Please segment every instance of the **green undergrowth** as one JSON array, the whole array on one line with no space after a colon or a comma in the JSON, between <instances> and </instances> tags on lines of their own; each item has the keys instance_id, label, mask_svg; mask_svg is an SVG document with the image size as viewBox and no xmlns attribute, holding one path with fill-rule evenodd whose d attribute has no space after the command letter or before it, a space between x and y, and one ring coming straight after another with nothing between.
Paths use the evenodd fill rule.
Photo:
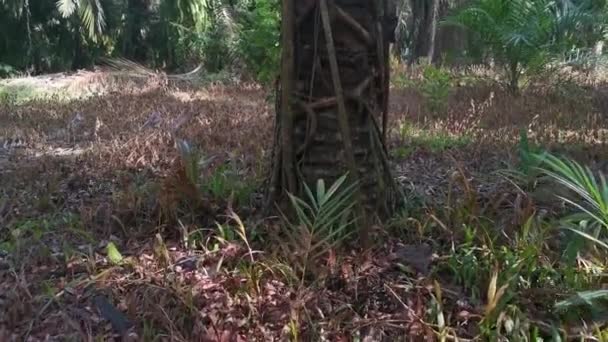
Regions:
<instances>
[{"instance_id":1,"label":"green undergrowth","mask_svg":"<svg viewBox=\"0 0 608 342\"><path fill-rule=\"evenodd\" d=\"M210 197L215 200L230 199L238 206L246 205L250 204L251 196L258 187L258 182L254 179L234 161L225 163L213 168L209 167L214 161L214 157L205 157L199 149L185 141L179 141L178 147L187 178L195 187L200 197L205 196Z\"/></svg>"},{"instance_id":2,"label":"green undergrowth","mask_svg":"<svg viewBox=\"0 0 608 342\"><path fill-rule=\"evenodd\" d=\"M473 142L472 138L465 135L455 135L445 131L424 129L406 122L400 124L398 131L398 136L399 146L392 151L393 156L402 159L406 158L417 150L423 150L435 153L439 153L447 150L466 147Z\"/></svg>"},{"instance_id":3,"label":"green undergrowth","mask_svg":"<svg viewBox=\"0 0 608 342\"><path fill-rule=\"evenodd\" d=\"M442 206L409 208L393 221L388 235L410 243L424 242L431 244L437 257L426 278L433 283L425 316L420 318L439 337L470 338L472 333L475 340L505 340L514 341L567 340L589 334L599 338L605 335L603 319L608 311L602 303L607 294L602 289L606 256L603 230L607 221L603 215L606 204L600 202L608 193L601 175L596 182L590 179L591 174L580 173L588 178L576 183L588 188L588 193L578 192L579 197L555 197L571 205L568 210L550 214L535 204L533 198L521 191L505 209L494 208L479 197L465 178L461 179L465 194L452 194L453 200ZM285 234L277 236L276 245L285 247L282 252L274 253L274 265L283 270L282 277L310 289L327 286L332 269L322 264L320 257L332 255L349 241L347 232L352 233L350 189L341 187L340 180L327 190L321 181L315 189L308 189L306 198L291 197L296 214L296 223L286 219ZM585 169L572 161L559 164L560 159L529 145L522 134L519 163L513 169L529 177L553 182L556 189L563 185L575 188L568 180L575 182L577 174L568 171ZM459 320L457 314L468 315L475 326L463 332L458 329ZM415 275L407 266L403 271L406 278ZM579 327L577 335L567 327ZM232 236L243 241L244 233ZM592 202L594 190L598 201ZM253 277L250 267L248 277Z\"/></svg>"},{"instance_id":4,"label":"green undergrowth","mask_svg":"<svg viewBox=\"0 0 608 342\"><path fill-rule=\"evenodd\" d=\"M41 87L30 85L2 85L0 82L0 104L17 105L22 105L29 102L36 101L48 101L58 103L65 103L78 98L82 98L93 94L90 94L75 92L66 88L48 89Z\"/></svg>"},{"instance_id":5,"label":"green undergrowth","mask_svg":"<svg viewBox=\"0 0 608 342\"><path fill-rule=\"evenodd\" d=\"M511 199L498 204L481 197L466 177L455 177L464 193L448 193L449 200L442 206L425 204L409 198L408 205L391 221L389 234L409 243L416 241L430 243L438 254L430 278L435 279L435 292L441 293L441 288L458 289L458 298L477 310L478 315L476 338L481 340L536 341L546 340L563 341L592 335L601 340L606 337L607 293L603 289L608 256L608 187L603 175L593 171L571 159L552 154L529 141L526 132L522 131L517 149L519 162L500 172L515 185L515 193ZM452 336L452 327L458 323L447 308L454 304L444 295L444 302L428 317L429 323L443 327L444 336ZM540 187L549 189L550 203L559 208L549 208L537 201L536 193ZM578 327L578 333L573 333L571 327Z\"/></svg>"},{"instance_id":6,"label":"green undergrowth","mask_svg":"<svg viewBox=\"0 0 608 342\"><path fill-rule=\"evenodd\" d=\"M4 254L13 256L10 259L13 267L19 268L25 265L44 263L58 258L64 262L77 252L77 245L91 243L95 241L94 235L85 228L80 218L76 213L68 213L54 212L35 218L25 218L11 223L3 227L0 237L0 255Z\"/></svg>"},{"instance_id":7,"label":"green undergrowth","mask_svg":"<svg viewBox=\"0 0 608 342\"><path fill-rule=\"evenodd\" d=\"M424 106L427 111L434 114L443 113L447 110L448 100L451 91L455 84L456 80L447 69L442 68L427 64L422 64L414 67L414 69L420 69L420 77L416 78L405 72L397 72L391 79L392 85L401 89L409 88L416 89L421 95L424 101Z\"/></svg>"},{"instance_id":8,"label":"green undergrowth","mask_svg":"<svg viewBox=\"0 0 608 342\"><path fill-rule=\"evenodd\" d=\"M16 86L0 85L0 103L9 103L14 104L26 102L37 98L43 95L41 92L32 87L24 86Z\"/></svg>"}]
</instances>

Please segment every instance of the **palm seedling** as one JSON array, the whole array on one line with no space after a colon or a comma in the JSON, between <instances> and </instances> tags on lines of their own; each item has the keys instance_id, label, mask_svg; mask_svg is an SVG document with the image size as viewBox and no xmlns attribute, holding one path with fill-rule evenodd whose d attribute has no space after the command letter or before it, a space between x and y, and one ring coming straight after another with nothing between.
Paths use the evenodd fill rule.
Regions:
<instances>
[{"instance_id":1,"label":"palm seedling","mask_svg":"<svg viewBox=\"0 0 608 342\"><path fill-rule=\"evenodd\" d=\"M582 165L571 159L557 157L548 153L541 155L537 154L533 156L539 163L541 172L547 175L552 179L569 190L569 195L555 195L560 199L575 209L575 211L561 220L562 226L594 244L608 251L608 244L606 240L606 234L608 227L608 185L604 175L600 173L595 174L590 168ZM605 315L608 311L603 302L608 295L606 290L592 290L578 293L571 297L555 304L556 313L571 315L577 315L586 313L596 317Z\"/></svg>"},{"instance_id":2,"label":"palm seedling","mask_svg":"<svg viewBox=\"0 0 608 342\"><path fill-rule=\"evenodd\" d=\"M291 222L284 214L283 217L288 226L286 230L287 242L285 246L295 265L303 276L315 263L322 256L338 245L356 231L351 227L355 220L353 213L353 208L356 203L354 196L357 187L356 183L345 185L346 175L341 177L327 190L323 180L318 180L316 186L316 194L304 183L306 200L289 193L290 202L295 213L295 222Z\"/></svg>"},{"instance_id":3,"label":"palm seedling","mask_svg":"<svg viewBox=\"0 0 608 342\"><path fill-rule=\"evenodd\" d=\"M566 217L562 221L564 227L576 233L602 247L608 249L608 245L605 240L606 233L608 229L608 185L603 174L594 174L589 167L585 167L573 160L562 158L550 154L536 155L536 157L543 164L540 168L544 173L568 189L573 196L556 196L574 208L576 212Z\"/></svg>"}]
</instances>

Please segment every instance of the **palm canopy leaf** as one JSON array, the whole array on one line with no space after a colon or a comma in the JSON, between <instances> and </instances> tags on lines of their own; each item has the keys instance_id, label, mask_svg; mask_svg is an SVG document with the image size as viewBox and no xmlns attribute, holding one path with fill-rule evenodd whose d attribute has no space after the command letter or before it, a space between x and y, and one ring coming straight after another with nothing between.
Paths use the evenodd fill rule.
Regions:
<instances>
[{"instance_id":1,"label":"palm canopy leaf","mask_svg":"<svg viewBox=\"0 0 608 342\"><path fill-rule=\"evenodd\" d=\"M210 17L209 15L213 0L177 0L176 4L180 17L180 23L188 22L192 22L194 26L195 31L200 32L204 31L208 26L210 21Z\"/></svg>"},{"instance_id":2,"label":"palm canopy leaf","mask_svg":"<svg viewBox=\"0 0 608 342\"><path fill-rule=\"evenodd\" d=\"M96 41L97 37L102 35L106 26L105 12L100 0L57 0L57 8L62 16L66 18L75 14L77 9L81 21L86 31L87 35L91 40Z\"/></svg>"},{"instance_id":3,"label":"palm canopy leaf","mask_svg":"<svg viewBox=\"0 0 608 342\"><path fill-rule=\"evenodd\" d=\"M235 26L236 21L233 11L233 7L227 0L178 0L174 1L164 1L163 4L166 8L174 7L180 17L171 19L178 19L179 24L187 24L191 23L194 31L199 33L204 31L210 27L215 21L225 26L226 28L231 29Z\"/></svg>"},{"instance_id":4,"label":"palm canopy leaf","mask_svg":"<svg viewBox=\"0 0 608 342\"><path fill-rule=\"evenodd\" d=\"M66 18L74 14L75 11L77 6L75 0L58 0L57 3L57 8L60 14L65 18Z\"/></svg>"},{"instance_id":5,"label":"palm canopy leaf","mask_svg":"<svg viewBox=\"0 0 608 342\"><path fill-rule=\"evenodd\" d=\"M507 58L513 54L530 54L525 50L532 50L536 51L542 49L551 35L553 27L553 19L551 12L552 0L478 0L474 5L464 9L452 17L447 18L445 23L454 24L462 26L479 35L488 45L495 55Z\"/></svg>"},{"instance_id":6,"label":"palm canopy leaf","mask_svg":"<svg viewBox=\"0 0 608 342\"><path fill-rule=\"evenodd\" d=\"M480 41L487 55L506 68L511 88L517 91L520 74L541 69L550 61L563 62L568 54L591 46L601 38L596 32L604 32L606 26L606 14L604 0L473 0L470 5L444 20L443 24L458 25L475 34L476 41Z\"/></svg>"},{"instance_id":7,"label":"palm canopy leaf","mask_svg":"<svg viewBox=\"0 0 608 342\"><path fill-rule=\"evenodd\" d=\"M608 25L608 13L606 10L606 1L602 0L560 0L559 6L555 6L554 10L557 21L554 29L556 36L562 38L555 41L556 51L563 53L567 61L571 56L572 52L579 54L583 51L583 55L592 53L595 42L605 39Z\"/></svg>"}]
</instances>

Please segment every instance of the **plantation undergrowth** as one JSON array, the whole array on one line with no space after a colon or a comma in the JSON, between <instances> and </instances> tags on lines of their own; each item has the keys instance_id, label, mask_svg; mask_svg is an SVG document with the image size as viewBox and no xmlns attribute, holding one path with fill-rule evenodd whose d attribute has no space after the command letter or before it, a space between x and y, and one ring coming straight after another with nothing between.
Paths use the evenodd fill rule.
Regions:
<instances>
[{"instance_id":1,"label":"plantation undergrowth","mask_svg":"<svg viewBox=\"0 0 608 342\"><path fill-rule=\"evenodd\" d=\"M374 227L373 249L362 252L354 239L352 223L345 219L352 206L350 190L338 184L319 183L306 198L291 198L296 217L263 216L263 188L271 149L273 105L267 90L247 84L209 84L203 87L150 85L143 87L121 86L98 95L72 100L47 98L13 101L8 96L0 104L0 138L22 138L27 145L0 152L0 341L84 340L203 341L412 341L552 341L608 339L605 283L608 188L599 174L608 171L608 119L602 86L585 88L586 97L568 96L559 86L533 85L516 97L490 81L464 84L455 73L442 96L428 97L417 81L394 86L392 93L390 147L396 178L405 197L404 206L383 227ZM565 156L591 168L589 172L552 156Z\"/></svg>"}]
</instances>

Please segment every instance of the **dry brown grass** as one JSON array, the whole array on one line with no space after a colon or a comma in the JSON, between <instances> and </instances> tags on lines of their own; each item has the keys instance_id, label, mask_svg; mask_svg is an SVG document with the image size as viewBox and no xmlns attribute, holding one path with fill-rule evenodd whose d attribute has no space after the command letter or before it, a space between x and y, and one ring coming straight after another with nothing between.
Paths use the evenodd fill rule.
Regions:
<instances>
[{"instance_id":1,"label":"dry brown grass","mask_svg":"<svg viewBox=\"0 0 608 342\"><path fill-rule=\"evenodd\" d=\"M408 143L400 137L400 127L406 124L439 136L466 137L470 140L470 146L463 150L475 156L462 161L468 163L474 160L481 161L483 152L500 152L502 159L510 159L505 153L512 152L520 137L520 129L527 129L530 141L551 150L563 152L601 170L608 171L608 120L608 84L588 75L552 74L532 81L519 96L511 94L500 84L496 82L497 75L486 68L472 68L454 73L446 110L439 113L432 113L427 110L424 97L418 89L393 87L390 114L393 149ZM420 67L397 71L411 79L421 79Z\"/></svg>"}]
</instances>

